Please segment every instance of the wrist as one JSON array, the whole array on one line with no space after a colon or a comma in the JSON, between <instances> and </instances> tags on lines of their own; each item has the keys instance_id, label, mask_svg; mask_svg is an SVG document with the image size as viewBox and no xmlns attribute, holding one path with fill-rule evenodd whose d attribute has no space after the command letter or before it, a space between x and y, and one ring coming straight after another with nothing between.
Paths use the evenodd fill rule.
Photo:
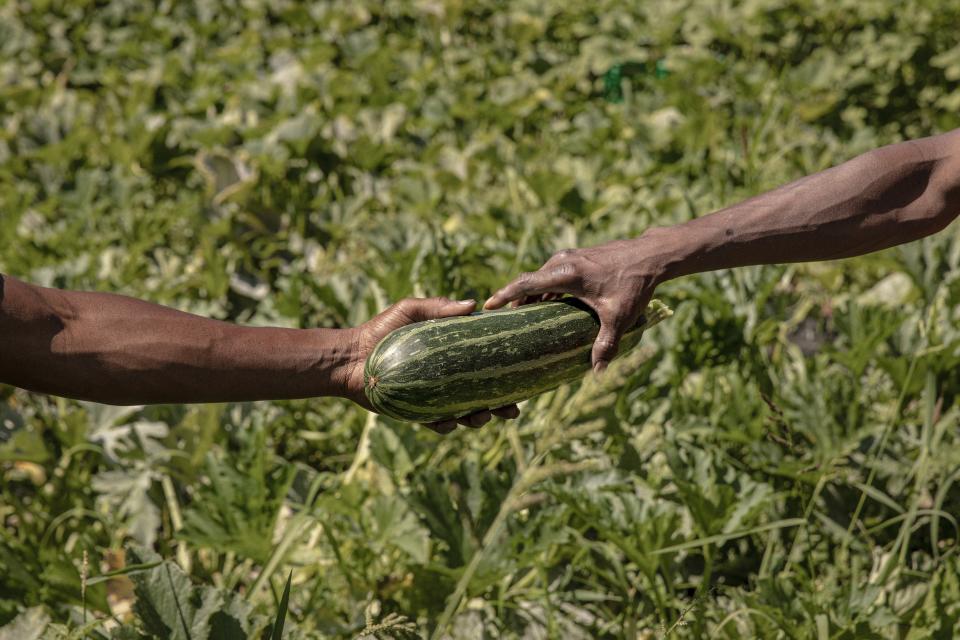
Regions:
<instances>
[{"instance_id":1,"label":"wrist","mask_svg":"<svg viewBox=\"0 0 960 640\"><path fill-rule=\"evenodd\" d=\"M642 246L642 254L648 256L651 263L652 276L657 284L699 271L698 267L708 243L693 229L684 224L668 226L648 228L637 240Z\"/></svg>"},{"instance_id":2,"label":"wrist","mask_svg":"<svg viewBox=\"0 0 960 640\"><path fill-rule=\"evenodd\" d=\"M322 392L315 395L332 395L354 400L358 392L362 396L362 373L364 362L359 343L360 337L356 328L345 329L309 329L313 353L317 354L313 361L311 377L319 383L327 386ZM359 390L357 387L358 373L360 382Z\"/></svg>"}]
</instances>

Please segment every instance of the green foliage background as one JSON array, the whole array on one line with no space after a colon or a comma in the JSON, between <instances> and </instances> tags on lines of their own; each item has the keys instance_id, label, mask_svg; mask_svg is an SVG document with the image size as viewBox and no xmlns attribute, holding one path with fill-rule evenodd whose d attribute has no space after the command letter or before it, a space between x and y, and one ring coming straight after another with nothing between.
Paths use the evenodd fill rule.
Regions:
<instances>
[{"instance_id":1,"label":"green foliage background","mask_svg":"<svg viewBox=\"0 0 960 640\"><path fill-rule=\"evenodd\" d=\"M0 637L258 637L270 631L288 572L293 571L285 637L661 637L892 638L949 637L960 621L958 439L960 244L953 228L921 243L846 262L746 269L685 278L658 291L677 310L605 384L558 391L526 404L521 421L443 437L329 399L225 406L110 408L0 389L0 625ZM178 2L0 1L0 271L43 285L114 291L237 322L303 327L356 325L396 298L411 295L485 296L520 270L535 268L558 248L590 245L697 216L879 146L960 126L960 5L946 0L798 0L619 2L399 0L308 3L256 0ZM123 627L111 627L102 557L127 548L139 601ZM83 552L90 578L82 597Z\"/></svg>"}]
</instances>

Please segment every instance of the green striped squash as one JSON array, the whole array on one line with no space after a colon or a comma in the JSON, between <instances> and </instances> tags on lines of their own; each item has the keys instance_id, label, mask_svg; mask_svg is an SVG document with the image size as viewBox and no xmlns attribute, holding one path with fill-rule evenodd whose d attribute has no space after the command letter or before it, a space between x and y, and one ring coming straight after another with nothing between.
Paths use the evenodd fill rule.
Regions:
<instances>
[{"instance_id":1,"label":"green striped squash","mask_svg":"<svg viewBox=\"0 0 960 640\"><path fill-rule=\"evenodd\" d=\"M399 419L416 422L431 422L464 416L478 411L519 402L581 377L590 370L592 345L600 326L596 314L577 299L565 299L521 306L517 308L426 321L405 326L389 334L372 351L365 363L365 393L377 412ZM662 302L653 300L634 328L621 339L620 354L637 345L643 331L673 314Z\"/></svg>"}]
</instances>

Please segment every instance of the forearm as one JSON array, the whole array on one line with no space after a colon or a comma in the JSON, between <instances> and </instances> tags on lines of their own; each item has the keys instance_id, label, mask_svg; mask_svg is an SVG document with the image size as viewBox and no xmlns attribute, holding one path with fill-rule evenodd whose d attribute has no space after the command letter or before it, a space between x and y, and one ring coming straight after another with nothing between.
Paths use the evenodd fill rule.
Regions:
<instances>
[{"instance_id":1,"label":"forearm","mask_svg":"<svg viewBox=\"0 0 960 640\"><path fill-rule=\"evenodd\" d=\"M649 229L637 239L615 241L584 249L565 249L554 255L536 272L524 273L496 292L484 303L487 309L498 309L510 302L525 302L563 294L575 295L595 310L601 325L590 356L595 370L602 370L616 355L620 338L639 319L657 286L666 280L695 273L751 265L812 261L859 255L914 240L942 229L960 213L960 129L948 134L877 149L841 165L684 224Z\"/></svg>"},{"instance_id":2,"label":"forearm","mask_svg":"<svg viewBox=\"0 0 960 640\"><path fill-rule=\"evenodd\" d=\"M651 230L647 237L660 248L665 279L711 270L759 264L786 263L852 257L911 241L943 229L960 211L957 186L960 179L956 150L958 133L945 135L884 147L827 170L682 225Z\"/></svg>"},{"instance_id":3,"label":"forearm","mask_svg":"<svg viewBox=\"0 0 960 640\"><path fill-rule=\"evenodd\" d=\"M352 331L242 327L204 318L130 298L108 294L69 292L30 286L7 277L0 305L0 381L36 391L112 404L183 403L295 398L341 394L354 349Z\"/></svg>"}]
</instances>

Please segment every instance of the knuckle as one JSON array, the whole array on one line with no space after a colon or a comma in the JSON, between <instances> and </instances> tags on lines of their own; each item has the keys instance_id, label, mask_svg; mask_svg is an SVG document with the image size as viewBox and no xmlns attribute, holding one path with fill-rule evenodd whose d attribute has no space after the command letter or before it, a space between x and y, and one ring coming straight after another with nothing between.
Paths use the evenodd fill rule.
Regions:
<instances>
[{"instance_id":1,"label":"knuckle","mask_svg":"<svg viewBox=\"0 0 960 640\"><path fill-rule=\"evenodd\" d=\"M615 356L617 352L617 345L610 343L601 343L603 344L598 344L594 352L594 357L597 359L607 361L612 360Z\"/></svg>"},{"instance_id":2,"label":"knuckle","mask_svg":"<svg viewBox=\"0 0 960 640\"><path fill-rule=\"evenodd\" d=\"M522 272L513 283L513 291L522 293L533 284L534 272Z\"/></svg>"},{"instance_id":3,"label":"knuckle","mask_svg":"<svg viewBox=\"0 0 960 640\"><path fill-rule=\"evenodd\" d=\"M609 322L612 320L613 313L616 306L615 301L604 295L600 295L595 297L594 306L602 321Z\"/></svg>"},{"instance_id":4,"label":"knuckle","mask_svg":"<svg viewBox=\"0 0 960 640\"><path fill-rule=\"evenodd\" d=\"M595 343L599 349L605 351L616 348L618 341L617 336L611 332L604 332L597 337Z\"/></svg>"},{"instance_id":5,"label":"knuckle","mask_svg":"<svg viewBox=\"0 0 960 640\"><path fill-rule=\"evenodd\" d=\"M610 344L605 346L596 353L597 359L607 362L609 362L616 358L618 351L618 346L614 344Z\"/></svg>"},{"instance_id":6,"label":"knuckle","mask_svg":"<svg viewBox=\"0 0 960 640\"><path fill-rule=\"evenodd\" d=\"M408 308L405 303L405 299L394 303L382 310L378 315L381 317L389 317L406 316L408 313Z\"/></svg>"},{"instance_id":7,"label":"knuckle","mask_svg":"<svg viewBox=\"0 0 960 640\"><path fill-rule=\"evenodd\" d=\"M558 277L569 277L577 275L578 271L577 266L568 261L567 262L563 262L551 268L551 275Z\"/></svg>"},{"instance_id":8,"label":"knuckle","mask_svg":"<svg viewBox=\"0 0 960 640\"><path fill-rule=\"evenodd\" d=\"M629 323L633 312L631 305L622 300L608 297L600 297L597 302L598 312L602 320L615 328L619 328Z\"/></svg>"}]
</instances>

